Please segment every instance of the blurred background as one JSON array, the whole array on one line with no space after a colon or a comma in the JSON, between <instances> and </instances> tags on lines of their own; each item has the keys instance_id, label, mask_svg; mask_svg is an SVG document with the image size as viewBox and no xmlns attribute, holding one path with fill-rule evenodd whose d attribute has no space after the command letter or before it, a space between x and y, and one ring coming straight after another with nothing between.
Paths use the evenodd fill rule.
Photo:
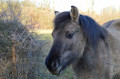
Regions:
<instances>
[{"instance_id":1,"label":"blurred background","mask_svg":"<svg viewBox=\"0 0 120 79\"><path fill-rule=\"evenodd\" d=\"M54 11L60 11L58 12L66 11L70 11L71 5L78 7L80 14L88 15L98 22L101 25L106 22L110 20L116 19L120 19L120 1L118 0L68 0L0 0L0 79L73 79L74 77L74 73L71 68L71 66L66 69L60 76L56 76L52 75L48 71L44 63L45 62L45 58L47 55L49 51L52 44L52 40L51 33L53 29L53 20L55 16Z\"/></svg>"}]
</instances>

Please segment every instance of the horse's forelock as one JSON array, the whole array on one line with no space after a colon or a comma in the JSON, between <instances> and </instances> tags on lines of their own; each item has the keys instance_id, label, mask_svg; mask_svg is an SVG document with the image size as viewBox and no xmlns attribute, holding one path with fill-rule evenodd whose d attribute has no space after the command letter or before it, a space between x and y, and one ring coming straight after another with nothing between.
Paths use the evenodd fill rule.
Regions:
<instances>
[{"instance_id":1,"label":"horse's forelock","mask_svg":"<svg viewBox=\"0 0 120 79\"><path fill-rule=\"evenodd\" d=\"M59 14L55 17L54 22L54 27L55 29L59 29L64 28L67 23L70 22L70 18L71 20L70 16L70 12L63 12Z\"/></svg>"}]
</instances>

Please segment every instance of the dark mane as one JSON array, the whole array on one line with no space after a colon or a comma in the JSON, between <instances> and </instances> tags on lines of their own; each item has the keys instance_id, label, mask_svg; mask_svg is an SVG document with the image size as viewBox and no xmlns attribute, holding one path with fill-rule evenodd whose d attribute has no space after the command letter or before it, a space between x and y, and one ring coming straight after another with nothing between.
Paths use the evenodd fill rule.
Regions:
<instances>
[{"instance_id":1,"label":"dark mane","mask_svg":"<svg viewBox=\"0 0 120 79\"><path fill-rule=\"evenodd\" d=\"M84 35L87 40L87 43L92 46L95 47L97 44L100 38L101 39L105 39L106 35L106 30L100 26L97 22L90 17L85 15L80 15L79 18L79 23L83 31ZM70 16L70 12L63 12L59 14L58 14L54 20L54 23L55 29L64 28L66 23L70 22L71 18Z\"/></svg>"}]
</instances>

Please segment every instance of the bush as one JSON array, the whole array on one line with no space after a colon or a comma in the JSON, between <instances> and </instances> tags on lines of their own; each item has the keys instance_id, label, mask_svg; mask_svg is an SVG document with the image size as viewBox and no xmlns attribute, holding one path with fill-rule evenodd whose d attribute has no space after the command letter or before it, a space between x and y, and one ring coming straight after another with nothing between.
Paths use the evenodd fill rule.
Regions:
<instances>
[{"instance_id":1,"label":"bush","mask_svg":"<svg viewBox=\"0 0 120 79\"><path fill-rule=\"evenodd\" d=\"M0 79L39 79L37 78L39 75L35 73L41 72L39 71L38 70L40 66L40 62L39 62L41 59L39 57L41 54L42 56L41 47L43 44L44 43L37 40L36 41L35 35L36 37L35 33L28 32L27 25L23 24L25 25L22 24L20 14L21 10L20 6L18 2L7 2L7 6L5 7L1 7L0 20ZM4 5L4 4L5 3L1 4Z\"/></svg>"}]
</instances>

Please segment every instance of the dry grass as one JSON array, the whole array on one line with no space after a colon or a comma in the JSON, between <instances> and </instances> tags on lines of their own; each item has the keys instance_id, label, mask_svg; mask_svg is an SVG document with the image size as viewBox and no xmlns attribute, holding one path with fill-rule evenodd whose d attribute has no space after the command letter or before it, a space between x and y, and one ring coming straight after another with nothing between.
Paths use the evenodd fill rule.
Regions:
<instances>
[{"instance_id":1,"label":"dry grass","mask_svg":"<svg viewBox=\"0 0 120 79\"><path fill-rule=\"evenodd\" d=\"M38 32L36 33L50 33L52 32L48 30L54 29L53 28L53 20L55 16L54 11L55 10L48 9L50 8L44 9L40 7L38 8L34 6L35 7L27 6L23 6L22 9L23 7L23 11L22 11L24 15L28 15L26 16L27 18L27 20L29 20L28 24L31 24L35 27L31 28L29 28L30 30L33 29L35 29L33 30ZM91 17L97 22L101 25L108 21L116 19L120 19L120 11L116 10L114 9L116 8L110 7L106 7L108 8L104 8L101 12L102 13L98 14L97 13L93 11L89 11L89 10L85 12L80 11L81 14L83 14L87 15ZM28 12L29 9L29 14ZM46 30L48 31L45 31Z\"/></svg>"},{"instance_id":2,"label":"dry grass","mask_svg":"<svg viewBox=\"0 0 120 79\"><path fill-rule=\"evenodd\" d=\"M96 14L96 12L92 11L93 12L88 11L84 12L80 11L81 14L83 14L87 15L91 17L97 22L101 25L108 21L118 19L120 19L120 11L114 10L114 8L113 7L109 7L104 9L103 9L100 14Z\"/></svg>"}]
</instances>

